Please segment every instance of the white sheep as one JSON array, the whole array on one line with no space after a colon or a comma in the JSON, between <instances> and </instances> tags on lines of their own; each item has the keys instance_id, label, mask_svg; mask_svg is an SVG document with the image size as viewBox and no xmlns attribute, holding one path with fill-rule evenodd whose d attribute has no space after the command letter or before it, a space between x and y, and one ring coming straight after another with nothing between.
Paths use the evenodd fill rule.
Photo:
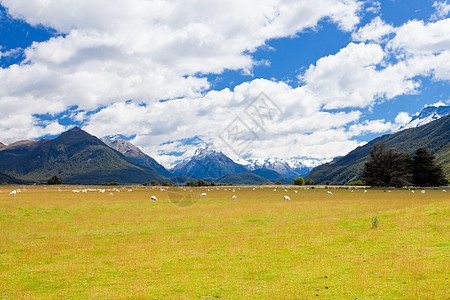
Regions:
<instances>
[{"instance_id":1,"label":"white sheep","mask_svg":"<svg viewBox=\"0 0 450 300\"><path fill-rule=\"evenodd\" d=\"M291 200L289 196L284 196L284 200L288 201Z\"/></svg>"},{"instance_id":2,"label":"white sheep","mask_svg":"<svg viewBox=\"0 0 450 300\"><path fill-rule=\"evenodd\" d=\"M412 193L415 193L414 190L411 190Z\"/></svg>"},{"instance_id":3,"label":"white sheep","mask_svg":"<svg viewBox=\"0 0 450 300\"><path fill-rule=\"evenodd\" d=\"M425 194L425 190L422 190L421 193L424 194Z\"/></svg>"},{"instance_id":4,"label":"white sheep","mask_svg":"<svg viewBox=\"0 0 450 300\"><path fill-rule=\"evenodd\" d=\"M441 191L446 192L445 188L444 190Z\"/></svg>"},{"instance_id":5,"label":"white sheep","mask_svg":"<svg viewBox=\"0 0 450 300\"><path fill-rule=\"evenodd\" d=\"M156 196L151 196L151 200L155 202L157 201L157 200Z\"/></svg>"},{"instance_id":6,"label":"white sheep","mask_svg":"<svg viewBox=\"0 0 450 300\"><path fill-rule=\"evenodd\" d=\"M161 188L160 191L163 192L166 190Z\"/></svg>"},{"instance_id":7,"label":"white sheep","mask_svg":"<svg viewBox=\"0 0 450 300\"><path fill-rule=\"evenodd\" d=\"M298 193L298 191L296 190L294 190L294 193Z\"/></svg>"},{"instance_id":8,"label":"white sheep","mask_svg":"<svg viewBox=\"0 0 450 300\"><path fill-rule=\"evenodd\" d=\"M18 191L14 190L10 192L9 195L10 196L16 196L17 192Z\"/></svg>"},{"instance_id":9,"label":"white sheep","mask_svg":"<svg viewBox=\"0 0 450 300\"><path fill-rule=\"evenodd\" d=\"M236 195L233 195L232 198L234 200L236 200L237 196L236 198Z\"/></svg>"},{"instance_id":10,"label":"white sheep","mask_svg":"<svg viewBox=\"0 0 450 300\"><path fill-rule=\"evenodd\" d=\"M105 193L105 189L99 189L100 194L101 193Z\"/></svg>"},{"instance_id":11,"label":"white sheep","mask_svg":"<svg viewBox=\"0 0 450 300\"><path fill-rule=\"evenodd\" d=\"M206 193L202 193L201 192L200 197L206 196Z\"/></svg>"},{"instance_id":12,"label":"white sheep","mask_svg":"<svg viewBox=\"0 0 450 300\"><path fill-rule=\"evenodd\" d=\"M73 193L80 193L80 190L72 190Z\"/></svg>"},{"instance_id":13,"label":"white sheep","mask_svg":"<svg viewBox=\"0 0 450 300\"><path fill-rule=\"evenodd\" d=\"M334 194L330 191L327 191L328 196L329 195L333 195Z\"/></svg>"},{"instance_id":14,"label":"white sheep","mask_svg":"<svg viewBox=\"0 0 450 300\"><path fill-rule=\"evenodd\" d=\"M278 190L275 189L272 191L276 192Z\"/></svg>"}]
</instances>

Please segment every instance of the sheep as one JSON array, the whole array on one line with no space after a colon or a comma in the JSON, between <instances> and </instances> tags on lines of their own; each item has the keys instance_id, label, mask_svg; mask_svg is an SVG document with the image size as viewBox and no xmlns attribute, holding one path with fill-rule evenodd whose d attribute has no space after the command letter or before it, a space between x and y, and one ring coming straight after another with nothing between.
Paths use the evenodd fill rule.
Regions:
<instances>
[{"instance_id":1,"label":"sheep","mask_svg":"<svg viewBox=\"0 0 450 300\"><path fill-rule=\"evenodd\" d=\"M10 192L9 196L16 196L17 192L18 191L14 190Z\"/></svg>"},{"instance_id":2,"label":"sheep","mask_svg":"<svg viewBox=\"0 0 450 300\"><path fill-rule=\"evenodd\" d=\"M101 193L105 193L105 189L99 189L100 194Z\"/></svg>"},{"instance_id":3,"label":"sheep","mask_svg":"<svg viewBox=\"0 0 450 300\"><path fill-rule=\"evenodd\" d=\"M415 193L414 190L411 190L412 193Z\"/></svg>"},{"instance_id":4,"label":"sheep","mask_svg":"<svg viewBox=\"0 0 450 300\"><path fill-rule=\"evenodd\" d=\"M80 190L72 190L73 193L80 193Z\"/></svg>"},{"instance_id":5,"label":"sheep","mask_svg":"<svg viewBox=\"0 0 450 300\"><path fill-rule=\"evenodd\" d=\"M131 188L130 190L126 191L128 192L132 192Z\"/></svg>"},{"instance_id":6,"label":"sheep","mask_svg":"<svg viewBox=\"0 0 450 300\"><path fill-rule=\"evenodd\" d=\"M81 193L87 193L87 190L85 189L81 191L83 192Z\"/></svg>"},{"instance_id":7,"label":"sheep","mask_svg":"<svg viewBox=\"0 0 450 300\"><path fill-rule=\"evenodd\" d=\"M157 200L156 196L151 196L151 200L155 202L157 201Z\"/></svg>"},{"instance_id":8,"label":"sheep","mask_svg":"<svg viewBox=\"0 0 450 300\"><path fill-rule=\"evenodd\" d=\"M422 190L421 193L424 194L425 194L425 190Z\"/></svg>"},{"instance_id":9,"label":"sheep","mask_svg":"<svg viewBox=\"0 0 450 300\"><path fill-rule=\"evenodd\" d=\"M206 196L206 193L202 193L201 192L200 197L205 196Z\"/></svg>"},{"instance_id":10,"label":"sheep","mask_svg":"<svg viewBox=\"0 0 450 300\"><path fill-rule=\"evenodd\" d=\"M288 201L291 200L289 196L284 196L284 200Z\"/></svg>"},{"instance_id":11,"label":"sheep","mask_svg":"<svg viewBox=\"0 0 450 300\"><path fill-rule=\"evenodd\" d=\"M237 196L236 198L236 195L233 195L232 198L234 200L236 200Z\"/></svg>"},{"instance_id":12,"label":"sheep","mask_svg":"<svg viewBox=\"0 0 450 300\"><path fill-rule=\"evenodd\" d=\"M275 189L272 191L276 192L278 190Z\"/></svg>"},{"instance_id":13,"label":"sheep","mask_svg":"<svg viewBox=\"0 0 450 300\"><path fill-rule=\"evenodd\" d=\"M113 196L114 194L112 192L108 195L110 196Z\"/></svg>"},{"instance_id":14,"label":"sheep","mask_svg":"<svg viewBox=\"0 0 450 300\"><path fill-rule=\"evenodd\" d=\"M364 193L367 193L367 190L365 190Z\"/></svg>"},{"instance_id":15,"label":"sheep","mask_svg":"<svg viewBox=\"0 0 450 300\"><path fill-rule=\"evenodd\" d=\"M296 191L295 189L294 193L298 193L297 189Z\"/></svg>"},{"instance_id":16,"label":"sheep","mask_svg":"<svg viewBox=\"0 0 450 300\"><path fill-rule=\"evenodd\" d=\"M161 188L160 191L163 192L166 190Z\"/></svg>"},{"instance_id":17,"label":"sheep","mask_svg":"<svg viewBox=\"0 0 450 300\"><path fill-rule=\"evenodd\" d=\"M333 195L334 194L330 191L327 191L328 196L329 195Z\"/></svg>"},{"instance_id":18,"label":"sheep","mask_svg":"<svg viewBox=\"0 0 450 300\"><path fill-rule=\"evenodd\" d=\"M446 190L444 189L441 191L446 192Z\"/></svg>"}]
</instances>

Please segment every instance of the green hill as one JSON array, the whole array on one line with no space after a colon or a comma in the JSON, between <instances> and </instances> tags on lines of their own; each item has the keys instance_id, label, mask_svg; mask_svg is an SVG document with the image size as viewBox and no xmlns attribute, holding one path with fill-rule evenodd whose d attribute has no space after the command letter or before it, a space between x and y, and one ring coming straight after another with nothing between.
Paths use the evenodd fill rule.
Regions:
<instances>
[{"instance_id":1,"label":"green hill","mask_svg":"<svg viewBox=\"0 0 450 300\"><path fill-rule=\"evenodd\" d=\"M231 184L244 185L254 185L263 184L268 182L268 180L262 177L252 173L246 172L242 172L240 173L236 173L230 174L223 176L217 180L217 183L226 184L233 183Z\"/></svg>"},{"instance_id":2,"label":"green hill","mask_svg":"<svg viewBox=\"0 0 450 300\"><path fill-rule=\"evenodd\" d=\"M64 183L83 184L99 184L113 181L121 183L140 183L149 181L153 179L158 180L165 179L155 171L149 168L141 167L135 165L129 161L119 152L110 148L97 138L89 134L77 127L64 133L54 140L50 140L40 143L29 152L20 153L19 157L15 156L11 157L3 157L0 164L0 171L14 177L23 180L38 182L44 182L56 174Z\"/></svg>"},{"instance_id":3,"label":"green hill","mask_svg":"<svg viewBox=\"0 0 450 300\"><path fill-rule=\"evenodd\" d=\"M18 179L2 173L0 173L0 184L4 185L5 184L27 184L30 183L22 180L20 180Z\"/></svg>"},{"instance_id":4,"label":"green hill","mask_svg":"<svg viewBox=\"0 0 450 300\"><path fill-rule=\"evenodd\" d=\"M450 115L416 128L407 129L396 133L382 136L375 139L363 146L357 148L346 155L335 160L329 163L324 164L314 169L309 173L308 177L312 178L317 184L323 184L328 180L333 184L345 184L359 179L365 162L368 157L370 152L375 144L384 143L390 148L394 149L397 152L404 152L413 155L416 149L423 147L427 148L436 158L436 163L443 165L446 176L450 177Z\"/></svg>"}]
</instances>

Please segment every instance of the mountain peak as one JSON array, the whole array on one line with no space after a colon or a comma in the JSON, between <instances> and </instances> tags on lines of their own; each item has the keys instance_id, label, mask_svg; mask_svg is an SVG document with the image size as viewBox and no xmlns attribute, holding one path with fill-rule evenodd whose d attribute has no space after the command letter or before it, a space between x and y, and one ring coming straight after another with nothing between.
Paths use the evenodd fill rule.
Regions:
<instances>
[{"instance_id":1,"label":"mountain peak","mask_svg":"<svg viewBox=\"0 0 450 300\"><path fill-rule=\"evenodd\" d=\"M424 108L419 112L414 115L410 122L403 126L399 128L399 131L405 129L418 127L426 124L430 122L441 118L447 116L450 112L450 106L440 104L438 105L434 105L428 106Z\"/></svg>"},{"instance_id":2,"label":"mountain peak","mask_svg":"<svg viewBox=\"0 0 450 300\"><path fill-rule=\"evenodd\" d=\"M203 157L211 155L220 154L222 154L222 152L217 152L214 147L213 147L209 145L207 147L203 148L199 148L195 151L194 156L195 157Z\"/></svg>"}]
</instances>

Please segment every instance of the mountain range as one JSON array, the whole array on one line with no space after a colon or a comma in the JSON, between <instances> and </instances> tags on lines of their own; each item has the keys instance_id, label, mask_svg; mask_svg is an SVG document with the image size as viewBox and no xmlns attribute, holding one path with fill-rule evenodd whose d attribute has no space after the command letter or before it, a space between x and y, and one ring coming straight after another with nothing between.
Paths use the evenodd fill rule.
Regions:
<instances>
[{"instance_id":1,"label":"mountain range","mask_svg":"<svg viewBox=\"0 0 450 300\"><path fill-rule=\"evenodd\" d=\"M317 184L324 184L327 180L334 184L346 184L360 179L363 167L366 160L369 156L369 152L373 149L373 146L380 143L384 143L387 147L392 149L397 152L401 152L413 155L418 147L425 147L436 157L435 162L442 165L447 178L450 174L450 114L444 117L418 127L403 130L393 134L384 135L373 140L363 146L357 148L346 155L338 158L331 162L322 165L314 169L309 173L308 177L312 178Z\"/></svg>"},{"instance_id":2,"label":"mountain range","mask_svg":"<svg viewBox=\"0 0 450 300\"><path fill-rule=\"evenodd\" d=\"M51 140L25 141L6 146L0 149L0 172L18 180L43 183L56 174L64 183L85 184L99 184L112 181L124 183L141 183L152 179L161 180L165 178L152 169L135 165L119 152L109 147L100 140L77 127L76 127Z\"/></svg>"},{"instance_id":3,"label":"mountain range","mask_svg":"<svg viewBox=\"0 0 450 300\"><path fill-rule=\"evenodd\" d=\"M137 183L166 180L181 184L189 181L201 179L218 183L255 184L279 181L285 184L292 183L294 177L305 176L312 167L310 161L303 163L299 158L293 161L276 158L261 160L250 160L241 165L212 147L199 148L192 157L182 161L169 171L167 169L130 142L118 136L110 136L101 140L76 127L53 139L44 139L33 141L21 141L8 145L0 144L0 183L43 183L56 174L64 183L85 184L98 184L114 181L121 183ZM397 151L412 154L419 147L427 147L435 157L437 162L443 165L446 175L450 175L449 122L449 107L442 106L438 107L428 107L414 117L408 126L414 127L401 130L393 134L383 136L355 149L348 154L314 168L308 175L317 183L324 183L328 180L335 184L344 184L359 179L364 163L374 144L383 143ZM433 121L429 121L444 114L448 115Z\"/></svg>"},{"instance_id":4,"label":"mountain range","mask_svg":"<svg viewBox=\"0 0 450 300\"><path fill-rule=\"evenodd\" d=\"M399 130L418 127L426 124L430 122L441 118L447 116L450 112L450 106L442 105L437 106L433 105L432 106L428 106L424 108L418 113L414 115L410 122L400 128Z\"/></svg>"}]
</instances>

